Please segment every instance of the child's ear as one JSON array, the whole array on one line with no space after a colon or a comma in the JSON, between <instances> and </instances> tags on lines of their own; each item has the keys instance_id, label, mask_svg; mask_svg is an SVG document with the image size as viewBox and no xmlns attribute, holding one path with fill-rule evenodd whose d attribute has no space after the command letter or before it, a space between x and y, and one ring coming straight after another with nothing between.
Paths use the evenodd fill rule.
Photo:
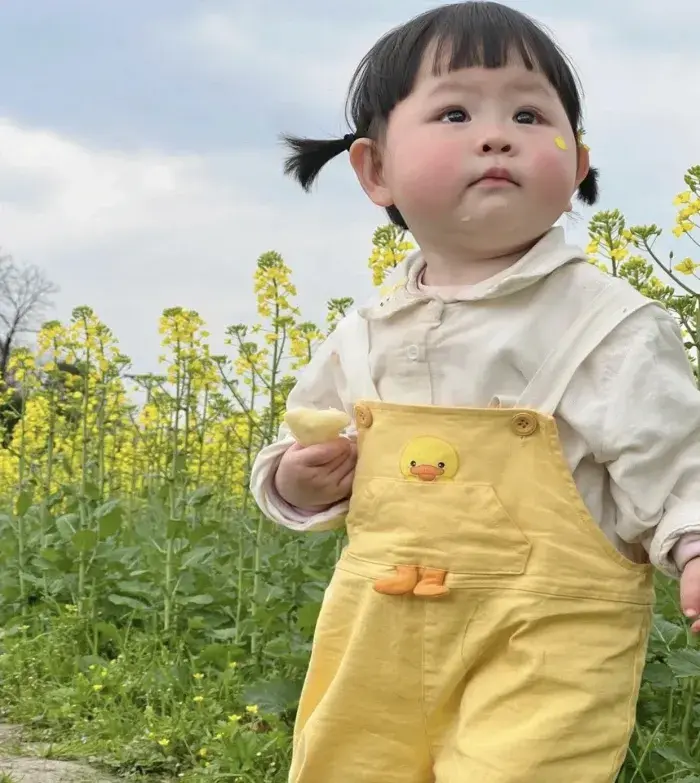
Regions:
<instances>
[{"instance_id":1,"label":"child's ear","mask_svg":"<svg viewBox=\"0 0 700 783\"><path fill-rule=\"evenodd\" d=\"M350 162L363 189L371 200L378 206L387 208L394 204L389 189L384 181L377 149L374 141L366 138L360 138L355 141L349 151Z\"/></svg>"},{"instance_id":2,"label":"child's ear","mask_svg":"<svg viewBox=\"0 0 700 783\"><path fill-rule=\"evenodd\" d=\"M588 174L590 169L590 155L588 147L583 144L579 144L577 148L577 161L576 184L575 190L578 190L578 188Z\"/></svg>"},{"instance_id":3,"label":"child's ear","mask_svg":"<svg viewBox=\"0 0 700 783\"><path fill-rule=\"evenodd\" d=\"M589 173L590 167L590 157L588 147L580 142L577 147L577 167L575 183L575 192L577 191L580 185ZM573 211L573 204L570 200L565 210L568 213Z\"/></svg>"}]
</instances>

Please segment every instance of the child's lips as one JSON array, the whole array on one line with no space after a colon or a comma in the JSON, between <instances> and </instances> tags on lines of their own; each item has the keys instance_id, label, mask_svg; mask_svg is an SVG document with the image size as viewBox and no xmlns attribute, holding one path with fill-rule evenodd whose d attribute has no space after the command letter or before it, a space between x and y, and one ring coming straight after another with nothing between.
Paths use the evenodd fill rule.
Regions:
<instances>
[{"instance_id":1,"label":"child's lips","mask_svg":"<svg viewBox=\"0 0 700 783\"><path fill-rule=\"evenodd\" d=\"M471 185L485 184L492 186L509 186L518 184L514 178L507 169L499 167L494 167L487 170L474 181Z\"/></svg>"}]
</instances>

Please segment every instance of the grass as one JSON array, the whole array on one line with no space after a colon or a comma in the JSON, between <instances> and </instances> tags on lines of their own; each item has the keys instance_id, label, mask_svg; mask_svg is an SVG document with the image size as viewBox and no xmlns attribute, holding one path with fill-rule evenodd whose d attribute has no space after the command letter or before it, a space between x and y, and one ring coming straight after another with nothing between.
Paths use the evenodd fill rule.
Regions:
<instances>
[{"instance_id":1,"label":"grass","mask_svg":"<svg viewBox=\"0 0 700 783\"><path fill-rule=\"evenodd\" d=\"M50 603L46 595L20 618L5 623L0 661L0 696L5 720L26 725L30 738L49 744L52 757L95 759L108 770L124 775L179 779L186 782L235 780L265 783L285 782L295 707L310 648L313 627L338 541L333 533L299 539L265 526L261 539L253 525L246 545L260 545L261 581L257 601L250 600L254 574L246 571L244 586L247 596L243 632L237 640L224 619L236 610L236 594L225 574L237 558L238 539L219 535L220 546L193 571L198 590L207 589L214 600L187 604L168 635L161 632L157 611L135 609L117 621L107 596L99 588L82 615L74 604ZM676 586L660 579L658 609L639 708L639 719L620 783L700 783L700 704L695 695L700 676L700 654L677 610ZM129 573L132 594L147 593L149 573Z\"/></svg>"}]
</instances>

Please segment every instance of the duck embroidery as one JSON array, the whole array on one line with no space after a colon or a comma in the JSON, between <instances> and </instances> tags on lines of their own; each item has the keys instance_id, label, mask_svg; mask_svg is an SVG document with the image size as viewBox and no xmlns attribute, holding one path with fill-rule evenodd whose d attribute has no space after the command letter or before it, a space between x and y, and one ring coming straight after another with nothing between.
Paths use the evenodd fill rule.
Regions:
<instances>
[{"instance_id":1,"label":"duck embroidery","mask_svg":"<svg viewBox=\"0 0 700 783\"><path fill-rule=\"evenodd\" d=\"M458 468L458 456L456 450L447 442L431 436L426 436L412 439L404 449L400 459L400 467L402 475L409 480L416 480L430 482L455 478Z\"/></svg>"},{"instance_id":2,"label":"duck embroidery","mask_svg":"<svg viewBox=\"0 0 700 783\"><path fill-rule=\"evenodd\" d=\"M406 480L414 482L436 483L453 480L459 468L459 459L456 449L445 441L431 436L423 436L411 440L405 447L400 458L400 472ZM439 597L449 594L449 589L444 583L448 572L444 570L413 565L396 566L394 575L377 580L374 585L375 591L388 595L400 595L410 593L423 597Z\"/></svg>"}]
</instances>

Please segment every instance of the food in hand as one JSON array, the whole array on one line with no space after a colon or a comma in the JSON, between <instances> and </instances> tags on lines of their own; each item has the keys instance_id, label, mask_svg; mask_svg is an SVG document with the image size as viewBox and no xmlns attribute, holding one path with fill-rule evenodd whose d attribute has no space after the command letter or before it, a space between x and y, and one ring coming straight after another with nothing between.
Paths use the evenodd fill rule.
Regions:
<instances>
[{"instance_id":1,"label":"food in hand","mask_svg":"<svg viewBox=\"0 0 700 783\"><path fill-rule=\"evenodd\" d=\"M335 409L320 410L305 408L296 408L287 411L284 417L284 421L298 444L304 447L328 442L337 438L350 423L350 418L345 412Z\"/></svg>"}]
</instances>

